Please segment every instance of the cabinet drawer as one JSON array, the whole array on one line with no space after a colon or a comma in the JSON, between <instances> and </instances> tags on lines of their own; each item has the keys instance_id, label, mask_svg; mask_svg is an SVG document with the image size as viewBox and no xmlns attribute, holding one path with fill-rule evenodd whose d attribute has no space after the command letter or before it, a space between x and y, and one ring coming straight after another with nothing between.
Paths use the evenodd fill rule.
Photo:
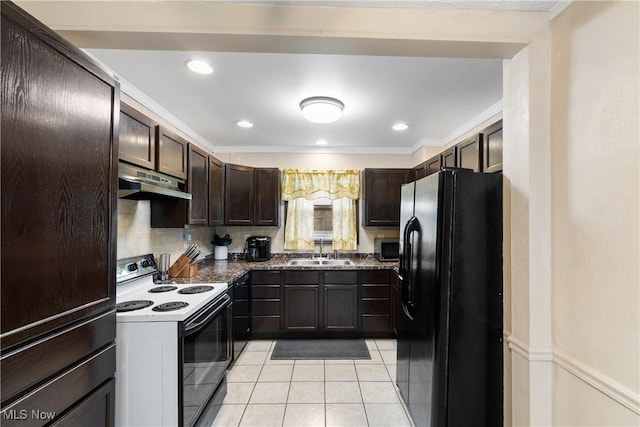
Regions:
<instances>
[{"instance_id":1,"label":"cabinet drawer","mask_svg":"<svg viewBox=\"0 0 640 427\"><path fill-rule=\"evenodd\" d=\"M280 284L280 271L252 271L251 284Z\"/></svg>"},{"instance_id":2,"label":"cabinet drawer","mask_svg":"<svg viewBox=\"0 0 640 427\"><path fill-rule=\"evenodd\" d=\"M362 284L386 284L390 283L390 278L389 274L390 270L366 270L362 272Z\"/></svg>"},{"instance_id":3,"label":"cabinet drawer","mask_svg":"<svg viewBox=\"0 0 640 427\"><path fill-rule=\"evenodd\" d=\"M35 418L22 419L9 417L10 413L21 413L20 411L30 414L36 411L43 413L51 413L60 414L81 400L87 394L87 390L94 390L102 384L114 377L115 369L115 361L116 353L114 343L96 354L64 371L37 388L23 398L5 407L0 415L3 426L17 426L44 425ZM112 408L104 408L105 411L109 411L109 416L113 417Z\"/></svg>"},{"instance_id":4,"label":"cabinet drawer","mask_svg":"<svg viewBox=\"0 0 640 427\"><path fill-rule=\"evenodd\" d=\"M390 316L386 315L362 315L362 327L364 332L386 332L390 330Z\"/></svg>"},{"instance_id":5,"label":"cabinet drawer","mask_svg":"<svg viewBox=\"0 0 640 427\"><path fill-rule=\"evenodd\" d=\"M357 284L357 271L327 271L323 273L324 283L327 284Z\"/></svg>"},{"instance_id":6,"label":"cabinet drawer","mask_svg":"<svg viewBox=\"0 0 640 427\"><path fill-rule=\"evenodd\" d=\"M254 300L252 306L254 316L274 316L272 315L280 316L280 300Z\"/></svg>"},{"instance_id":7,"label":"cabinet drawer","mask_svg":"<svg viewBox=\"0 0 640 427\"><path fill-rule=\"evenodd\" d=\"M374 299L370 300L362 300L362 314L387 315L390 313L390 305L388 299Z\"/></svg>"},{"instance_id":8,"label":"cabinet drawer","mask_svg":"<svg viewBox=\"0 0 640 427\"><path fill-rule=\"evenodd\" d=\"M362 285L362 298L389 298L390 292L390 287L387 285Z\"/></svg>"},{"instance_id":9,"label":"cabinet drawer","mask_svg":"<svg viewBox=\"0 0 640 427\"><path fill-rule=\"evenodd\" d=\"M75 327L70 328L59 334L24 347L19 351L3 357L0 366L2 374L0 385L2 389L3 398L16 395L44 380L49 375L53 372L57 372L105 346L115 341L116 329L116 315L113 311L85 322Z\"/></svg>"},{"instance_id":10,"label":"cabinet drawer","mask_svg":"<svg viewBox=\"0 0 640 427\"><path fill-rule=\"evenodd\" d=\"M278 285L276 286L258 286L252 287L252 292L251 290L253 300L258 299L280 299L280 286Z\"/></svg>"},{"instance_id":11,"label":"cabinet drawer","mask_svg":"<svg viewBox=\"0 0 640 427\"><path fill-rule=\"evenodd\" d=\"M280 330L280 316L252 316L252 329L253 333L258 334L278 333Z\"/></svg>"},{"instance_id":12,"label":"cabinet drawer","mask_svg":"<svg viewBox=\"0 0 640 427\"><path fill-rule=\"evenodd\" d=\"M316 271L284 271L284 284L319 284L319 273Z\"/></svg>"}]
</instances>

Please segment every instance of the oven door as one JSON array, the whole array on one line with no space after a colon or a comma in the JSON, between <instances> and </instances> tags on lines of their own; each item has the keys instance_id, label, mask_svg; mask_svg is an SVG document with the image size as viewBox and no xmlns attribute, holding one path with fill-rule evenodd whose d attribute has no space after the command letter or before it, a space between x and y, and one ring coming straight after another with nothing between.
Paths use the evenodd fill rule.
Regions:
<instances>
[{"instance_id":1,"label":"oven door","mask_svg":"<svg viewBox=\"0 0 640 427\"><path fill-rule=\"evenodd\" d=\"M181 366L182 390L179 407L182 413L183 426L192 426L203 413L208 411L207 405L212 398L214 393L225 377L225 373L231 357L229 347L228 332L230 325L228 317L228 308L231 302L229 296L225 293L197 314L182 323L181 334Z\"/></svg>"}]
</instances>

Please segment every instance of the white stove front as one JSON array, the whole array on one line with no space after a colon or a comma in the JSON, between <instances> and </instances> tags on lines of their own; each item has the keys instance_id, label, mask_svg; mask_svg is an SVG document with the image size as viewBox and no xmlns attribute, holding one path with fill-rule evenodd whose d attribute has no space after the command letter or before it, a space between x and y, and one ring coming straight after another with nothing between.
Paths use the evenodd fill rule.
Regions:
<instances>
[{"instance_id":1,"label":"white stove front","mask_svg":"<svg viewBox=\"0 0 640 427\"><path fill-rule=\"evenodd\" d=\"M116 290L116 303L135 300L153 300L153 305L139 310L117 313L116 350L116 417L115 424L121 426L180 426L178 402L178 393L182 386L182 380L178 376L178 367L180 363L179 324L225 293L228 287L226 283L174 284L178 289L167 292L149 293L149 289L168 284L154 284L151 275L119 286ZM156 305L173 301L182 301L188 303L187 307L175 311L157 312L152 310ZM214 290L196 294L179 294L178 290L192 286L211 286Z\"/></svg>"},{"instance_id":2,"label":"white stove front","mask_svg":"<svg viewBox=\"0 0 640 427\"><path fill-rule=\"evenodd\" d=\"M153 301L152 305L138 310L123 312L117 312L117 322L153 322L158 321L165 322L185 320L226 291L228 287L227 283L170 284L155 284L150 275L138 280L121 285L116 288L116 303L118 304L129 301L142 300ZM189 304L185 307L177 310L160 312L152 310L156 306L170 302L184 302ZM212 290L205 292L193 294L181 294L177 291L194 286L211 286ZM148 290L161 286L174 286L178 289L166 292L154 293Z\"/></svg>"}]
</instances>

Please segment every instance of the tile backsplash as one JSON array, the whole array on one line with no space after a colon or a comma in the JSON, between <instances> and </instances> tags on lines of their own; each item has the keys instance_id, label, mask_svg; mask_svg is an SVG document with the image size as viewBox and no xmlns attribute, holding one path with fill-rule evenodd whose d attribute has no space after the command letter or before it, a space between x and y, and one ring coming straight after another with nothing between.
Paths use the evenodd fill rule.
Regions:
<instances>
[{"instance_id":1,"label":"tile backsplash","mask_svg":"<svg viewBox=\"0 0 640 427\"><path fill-rule=\"evenodd\" d=\"M290 252L284 250L284 208L281 204L281 225L277 227L216 227L186 226L182 228L151 228L150 201L118 199L118 240L117 255L118 259L149 253L153 253L156 258L162 253L170 253L172 264L185 249L184 242L184 236L190 236L192 243L198 244L201 251L201 258L214 252L211 242L215 233L222 237L228 233L233 240L229 248L230 253L243 253L246 238L253 235L262 236L270 236L272 240L272 253ZM357 253L373 253L373 242L375 237L398 238L398 228L386 229L371 227L362 227L362 217L360 220L360 237ZM330 252L330 243L324 249ZM319 253L319 246L314 251Z\"/></svg>"},{"instance_id":2,"label":"tile backsplash","mask_svg":"<svg viewBox=\"0 0 640 427\"><path fill-rule=\"evenodd\" d=\"M153 253L156 258L162 253L170 253L172 264L185 249L185 236L190 236L192 244L198 244L201 251L201 258L213 252L213 246L210 242L213 238L215 227L194 227L186 226L182 228L150 228L150 201L138 201L134 200L118 199L118 230L117 255L118 259L149 253Z\"/></svg>"}]
</instances>

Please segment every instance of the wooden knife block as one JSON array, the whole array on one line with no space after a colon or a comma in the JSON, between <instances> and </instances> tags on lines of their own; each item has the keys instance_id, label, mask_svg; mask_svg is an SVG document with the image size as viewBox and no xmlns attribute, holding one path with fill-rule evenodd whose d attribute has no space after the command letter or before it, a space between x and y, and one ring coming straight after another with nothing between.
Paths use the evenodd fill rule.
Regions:
<instances>
[{"instance_id":1,"label":"wooden knife block","mask_svg":"<svg viewBox=\"0 0 640 427\"><path fill-rule=\"evenodd\" d=\"M192 277L196 275L198 271L198 264L189 264L178 273L175 277L184 278L188 278Z\"/></svg>"},{"instance_id":2,"label":"wooden knife block","mask_svg":"<svg viewBox=\"0 0 640 427\"><path fill-rule=\"evenodd\" d=\"M169 268L168 273L170 277L175 277L186 278L193 277L197 273L198 269L198 264L190 264L190 260L186 256L182 255L173 263L173 265Z\"/></svg>"}]
</instances>

